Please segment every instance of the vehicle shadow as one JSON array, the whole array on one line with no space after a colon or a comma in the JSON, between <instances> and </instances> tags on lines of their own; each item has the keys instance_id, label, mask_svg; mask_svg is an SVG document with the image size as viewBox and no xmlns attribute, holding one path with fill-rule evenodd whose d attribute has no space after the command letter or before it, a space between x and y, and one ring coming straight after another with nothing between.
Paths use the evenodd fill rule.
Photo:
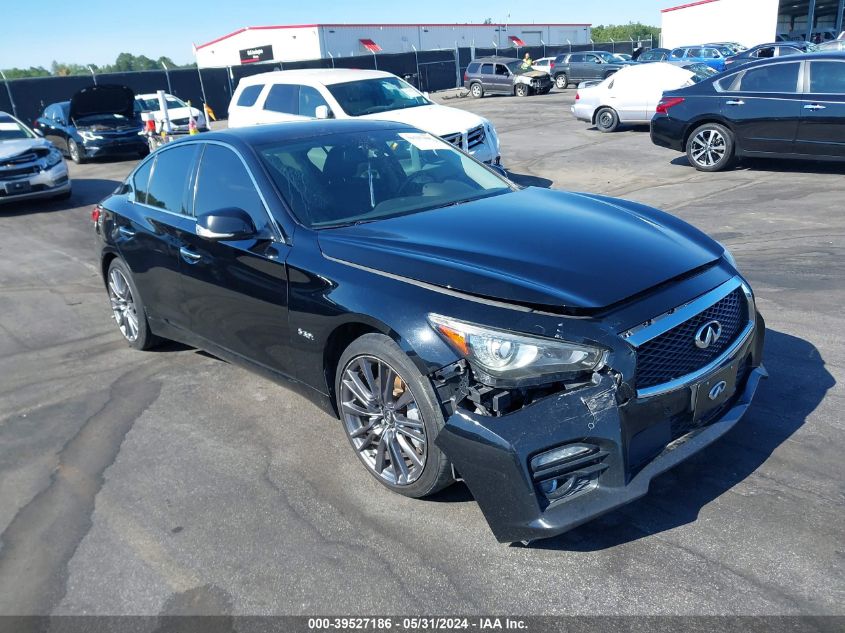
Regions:
<instances>
[{"instance_id":1,"label":"vehicle shadow","mask_svg":"<svg viewBox=\"0 0 845 633\"><path fill-rule=\"evenodd\" d=\"M666 531L696 521L701 509L752 474L784 442L800 428L836 382L827 369L818 349L807 341L781 332L767 330L764 362L770 374L768 381L762 381L755 399L744 418L727 435L674 469L655 479L647 496L562 535L532 543L532 548L573 551L598 551Z\"/></svg>"},{"instance_id":2,"label":"vehicle shadow","mask_svg":"<svg viewBox=\"0 0 845 633\"><path fill-rule=\"evenodd\" d=\"M736 162L730 171L748 171L778 173L836 174L845 175L845 163L837 162L802 160L778 159L761 159L745 158ZM672 166L692 167L686 155L680 155L669 162Z\"/></svg>"},{"instance_id":3,"label":"vehicle shadow","mask_svg":"<svg viewBox=\"0 0 845 633\"><path fill-rule=\"evenodd\" d=\"M508 178L518 185L526 187L532 187L551 188L553 184L553 181L549 179L541 177L513 172L508 170L507 173Z\"/></svg>"},{"instance_id":4,"label":"vehicle shadow","mask_svg":"<svg viewBox=\"0 0 845 633\"><path fill-rule=\"evenodd\" d=\"M103 179L72 178L72 194L70 198L65 200L51 199L36 199L0 205L0 214L13 217L24 215L43 214L69 210L81 207L89 207L99 202L113 191L120 185L119 181Z\"/></svg>"}]
</instances>

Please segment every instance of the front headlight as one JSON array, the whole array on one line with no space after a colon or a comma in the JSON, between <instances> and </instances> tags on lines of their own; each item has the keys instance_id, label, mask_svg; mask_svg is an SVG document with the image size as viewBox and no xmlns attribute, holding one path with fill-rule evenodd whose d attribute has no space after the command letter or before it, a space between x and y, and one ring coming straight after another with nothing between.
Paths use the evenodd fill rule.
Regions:
<instances>
[{"instance_id":1,"label":"front headlight","mask_svg":"<svg viewBox=\"0 0 845 633\"><path fill-rule=\"evenodd\" d=\"M90 131L78 131L79 135L81 136L83 140L98 140L104 137L97 135Z\"/></svg>"},{"instance_id":2,"label":"front headlight","mask_svg":"<svg viewBox=\"0 0 845 633\"><path fill-rule=\"evenodd\" d=\"M734 269L739 270L736 261L734 257L728 248L721 242L717 242L723 249L723 256L731 265Z\"/></svg>"},{"instance_id":3,"label":"front headlight","mask_svg":"<svg viewBox=\"0 0 845 633\"><path fill-rule=\"evenodd\" d=\"M45 159L45 165L48 170L60 163L62 159L62 155L57 149L52 148Z\"/></svg>"},{"instance_id":4,"label":"front headlight","mask_svg":"<svg viewBox=\"0 0 845 633\"><path fill-rule=\"evenodd\" d=\"M480 326L436 314L428 314L428 320L432 327L457 351L467 359L481 381L501 385L518 385L535 384L568 378L593 372L604 365L606 354L605 350L588 345L532 336Z\"/></svg>"}]
</instances>

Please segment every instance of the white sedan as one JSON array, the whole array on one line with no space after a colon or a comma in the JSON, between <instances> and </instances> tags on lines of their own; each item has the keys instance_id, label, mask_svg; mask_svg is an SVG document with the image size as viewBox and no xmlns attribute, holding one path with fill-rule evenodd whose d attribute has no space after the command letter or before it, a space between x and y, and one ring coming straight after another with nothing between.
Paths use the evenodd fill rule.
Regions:
<instances>
[{"instance_id":1,"label":"white sedan","mask_svg":"<svg viewBox=\"0 0 845 633\"><path fill-rule=\"evenodd\" d=\"M189 128L190 118L193 117L198 130L203 131L207 130L207 123L205 117L200 110L191 106L172 94L165 94L165 100L170 121L174 132L188 132ZM164 116L157 93L135 95L136 112L149 112L153 114L157 127L161 126Z\"/></svg>"},{"instance_id":2,"label":"white sedan","mask_svg":"<svg viewBox=\"0 0 845 633\"><path fill-rule=\"evenodd\" d=\"M694 64L686 68L662 62L648 64L634 65L625 67L601 82L592 84L582 83L579 87L571 111L576 118L594 124L601 132L613 132L624 124L648 124L664 91L672 90L698 82L712 74Z\"/></svg>"}]
</instances>

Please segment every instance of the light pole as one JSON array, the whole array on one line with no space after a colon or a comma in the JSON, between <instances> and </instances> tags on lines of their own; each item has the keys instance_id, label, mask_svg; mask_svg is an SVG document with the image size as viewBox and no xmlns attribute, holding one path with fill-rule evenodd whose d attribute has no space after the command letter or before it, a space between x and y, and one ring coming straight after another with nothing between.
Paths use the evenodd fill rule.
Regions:
<instances>
[{"instance_id":1,"label":"light pole","mask_svg":"<svg viewBox=\"0 0 845 633\"><path fill-rule=\"evenodd\" d=\"M95 85L97 85L97 79L96 74L92 66L90 65L86 68L88 68L92 75L93 80Z\"/></svg>"},{"instance_id":2,"label":"light pole","mask_svg":"<svg viewBox=\"0 0 845 633\"><path fill-rule=\"evenodd\" d=\"M161 61L161 64L165 72L168 88L168 92L169 94L173 94L168 69L164 61Z\"/></svg>"},{"instance_id":3,"label":"light pole","mask_svg":"<svg viewBox=\"0 0 845 633\"><path fill-rule=\"evenodd\" d=\"M16 107L8 81L5 75L1 69L0 71L0 76L3 80L6 87L7 92L12 110L14 116L17 117Z\"/></svg>"}]
</instances>

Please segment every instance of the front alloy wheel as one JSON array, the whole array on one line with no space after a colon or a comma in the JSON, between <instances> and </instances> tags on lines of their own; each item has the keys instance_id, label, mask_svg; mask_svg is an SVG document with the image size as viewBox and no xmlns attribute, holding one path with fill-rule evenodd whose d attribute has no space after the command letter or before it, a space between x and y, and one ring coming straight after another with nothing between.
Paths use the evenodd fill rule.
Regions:
<instances>
[{"instance_id":1,"label":"front alloy wheel","mask_svg":"<svg viewBox=\"0 0 845 633\"><path fill-rule=\"evenodd\" d=\"M435 493L453 482L451 463L434 441L445 424L442 407L429 378L424 376L403 350L389 337L376 333L368 333L353 341L339 358L335 379L335 393L338 413L351 446L368 471L383 485L393 491L408 497L419 498Z\"/></svg>"},{"instance_id":2,"label":"front alloy wheel","mask_svg":"<svg viewBox=\"0 0 845 633\"><path fill-rule=\"evenodd\" d=\"M385 362L372 356L359 356L351 361L344 370L341 381L341 399L342 415L349 438L365 465L379 478L391 486L406 486L413 483L419 478L425 467L428 451L428 439L417 402L409 386L395 370Z\"/></svg>"}]
</instances>

